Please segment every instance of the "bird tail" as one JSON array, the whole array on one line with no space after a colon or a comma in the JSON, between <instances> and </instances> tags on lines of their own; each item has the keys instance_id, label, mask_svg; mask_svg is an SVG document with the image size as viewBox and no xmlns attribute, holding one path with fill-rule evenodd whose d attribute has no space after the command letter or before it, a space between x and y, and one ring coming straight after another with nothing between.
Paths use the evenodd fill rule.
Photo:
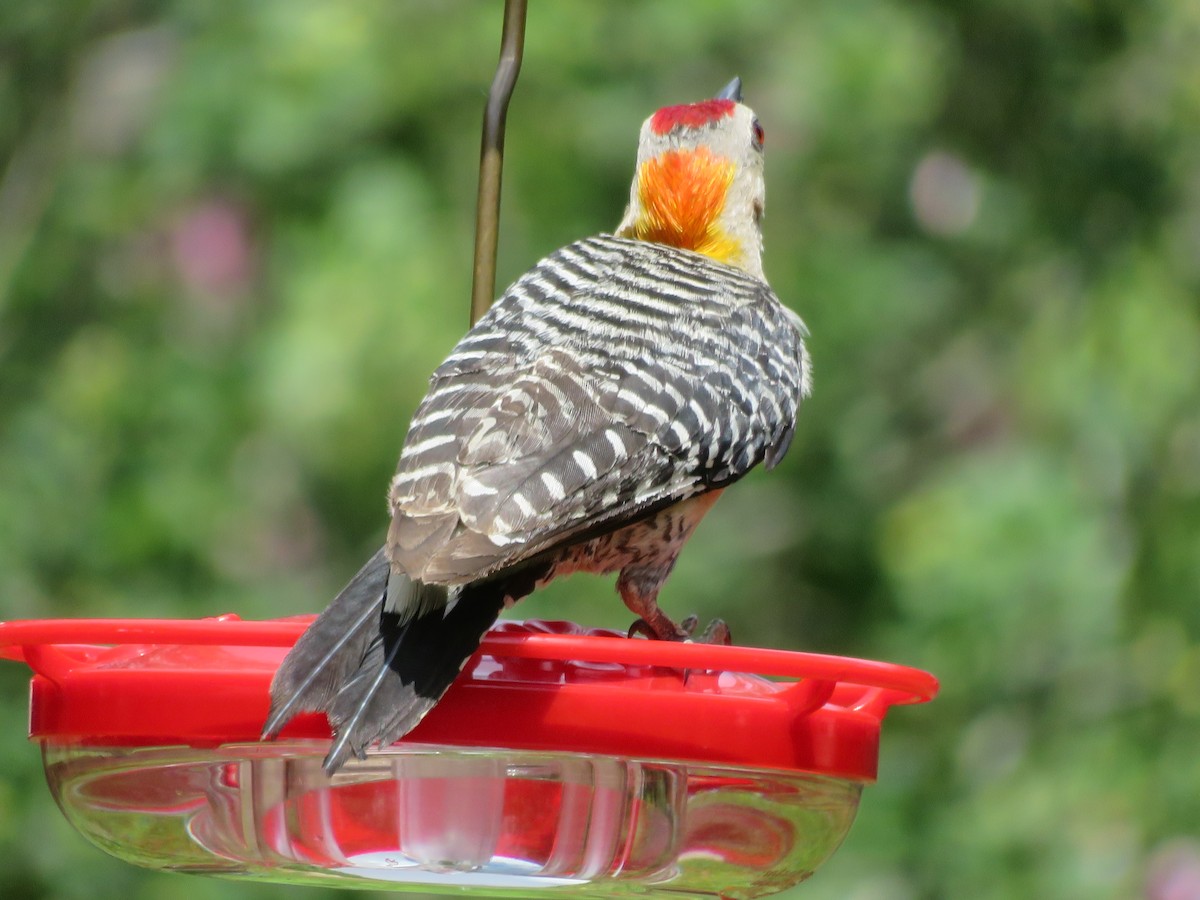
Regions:
<instances>
[{"instance_id":1,"label":"bird tail","mask_svg":"<svg viewBox=\"0 0 1200 900\"><path fill-rule=\"evenodd\" d=\"M275 736L292 717L302 712L325 712L336 737L324 761L325 772L333 774L352 754L361 759L372 742L391 743L409 732L436 703L457 676L503 608L506 592L489 582L447 590L446 586L426 584L393 572L382 548L370 559L328 607L301 636L276 673L271 686L271 705L263 733L264 738Z\"/></svg>"}]
</instances>

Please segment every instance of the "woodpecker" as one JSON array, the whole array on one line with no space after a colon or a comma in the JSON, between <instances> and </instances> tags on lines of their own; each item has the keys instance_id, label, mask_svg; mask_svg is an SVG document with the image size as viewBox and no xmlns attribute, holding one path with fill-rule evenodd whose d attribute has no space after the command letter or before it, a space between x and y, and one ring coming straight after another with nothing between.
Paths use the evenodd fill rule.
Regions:
<instances>
[{"instance_id":1,"label":"woodpecker","mask_svg":"<svg viewBox=\"0 0 1200 900\"><path fill-rule=\"evenodd\" d=\"M549 255L509 287L432 375L429 391L412 418L388 498L391 519L386 541L299 639L274 676L264 737L272 737L298 712L323 711L336 734L324 766L330 774L374 744L389 744L408 733L445 692L503 609L552 579L571 572L618 573L616 588L640 630L665 641L690 637L659 608L656 599L682 547L724 489L760 463L773 468L790 447L800 401L809 393L811 377L804 322L781 303L763 278L761 222L764 203L763 128L742 100L740 79L735 79L713 99L659 109L642 126L628 208L615 232L579 240Z\"/></svg>"}]
</instances>

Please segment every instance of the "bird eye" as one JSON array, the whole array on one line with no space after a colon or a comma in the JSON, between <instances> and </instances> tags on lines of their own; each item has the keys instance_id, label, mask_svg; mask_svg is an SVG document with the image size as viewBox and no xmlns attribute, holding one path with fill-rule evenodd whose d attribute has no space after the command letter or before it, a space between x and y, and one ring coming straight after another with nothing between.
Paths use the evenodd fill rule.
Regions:
<instances>
[{"instance_id":1,"label":"bird eye","mask_svg":"<svg viewBox=\"0 0 1200 900\"><path fill-rule=\"evenodd\" d=\"M760 150L763 148L765 140L765 132L759 121L755 118L752 122L752 141L755 148Z\"/></svg>"}]
</instances>

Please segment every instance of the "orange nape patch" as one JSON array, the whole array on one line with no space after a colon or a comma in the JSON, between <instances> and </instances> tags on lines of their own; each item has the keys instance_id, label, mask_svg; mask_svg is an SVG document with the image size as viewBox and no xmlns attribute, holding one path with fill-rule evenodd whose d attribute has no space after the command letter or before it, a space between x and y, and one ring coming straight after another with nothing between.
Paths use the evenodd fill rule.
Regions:
<instances>
[{"instance_id":1,"label":"orange nape patch","mask_svg":"<svg viewBox=\"0 0 1200 900\"><path fill-rule=\"evenodd\" d=\"M742 252L740 243L721 229L718 222L734 175L734 163L701 147L694 150L670 150L641 164L638 181L640 215L633 225L633 236L639 239L695 251L725 263Z\"/></svg>"}]
</instances>

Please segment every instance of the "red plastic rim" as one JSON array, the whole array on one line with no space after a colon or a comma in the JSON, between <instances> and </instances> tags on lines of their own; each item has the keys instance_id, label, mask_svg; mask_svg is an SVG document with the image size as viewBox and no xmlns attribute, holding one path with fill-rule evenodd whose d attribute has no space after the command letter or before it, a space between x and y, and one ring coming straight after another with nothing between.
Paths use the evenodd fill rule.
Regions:
<instances>
[{"instance_id":1,"label":"red plastic rim","mask_svg":"<svg viewBox=\"0 0 1200 900\"><path fill-rule=\"evenodd\" d=\"M623 639L611 632L587 632L569 623L500 623L486 636L474 661L406 742L593 753L807 771L866 780L874 778L880 723L890 706L929 701L938 691L937 679L922 670L875 661L768 649ZM26 662L34 671L29 734L40 740L116 745L188 744L205 746L256 741L266 712L269 678L312 617L253 622L227 616L198 620L37 620L0 623L0 657ZM284 738L329 738L324 716L299 716L284 732ZM796 679L782 683L733 672Z\"/></svg>"}]
</instances>

